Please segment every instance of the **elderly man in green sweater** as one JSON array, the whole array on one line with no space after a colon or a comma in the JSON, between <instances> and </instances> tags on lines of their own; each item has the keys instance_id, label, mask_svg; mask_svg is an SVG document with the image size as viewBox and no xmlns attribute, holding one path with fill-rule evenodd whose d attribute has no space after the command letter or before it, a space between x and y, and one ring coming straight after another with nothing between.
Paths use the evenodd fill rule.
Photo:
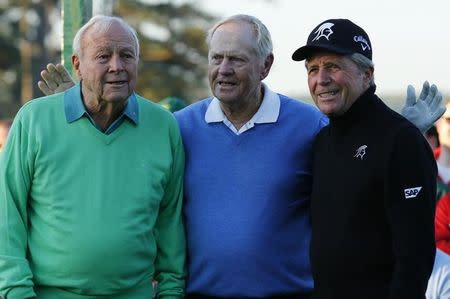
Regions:
<instances>
[{"instance_id":1,"label":"elderly man in green sweater","mask_svg":"<svg viewBox=\"0 0 450 299\"><path fill-rule=\"evenodd\" d=\"M181 218L184 153L177 124L170 112L134 93L137 74L139 44L135 31L120 18L96 16L81 28L75 37L72 61L80 83L65 92L30 101L18 113L11 129L8 141L0 160L0 297L11 299L37 298L60 299L106 298L111 299L147 299L153 296L152 279L159 283L155 294L160 298L182 298L184 294L185 262L185 237Z\"/></svg>"}]
</instances>

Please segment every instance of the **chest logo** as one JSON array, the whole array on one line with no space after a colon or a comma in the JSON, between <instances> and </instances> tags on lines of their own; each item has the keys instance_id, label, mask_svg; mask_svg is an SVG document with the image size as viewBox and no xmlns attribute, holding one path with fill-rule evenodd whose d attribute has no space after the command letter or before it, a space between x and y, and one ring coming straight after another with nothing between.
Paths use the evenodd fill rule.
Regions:
<instances>
[{"instance_id":1,"label":"chest logo","mask_svg":"<svg viewBox=\"0 0 450 299\"><path fill-rule=\"evenodd\" d=\"M418 195L422 188L421 186L419 187L404 189L405 198L408 199L414 198Z\"/></svg>"},{"instance_id":2,"label":"chest logo","mask_svg":"<svg viewBox=\"0 0 450 299\"><path fill-rule=\"evenodd\" d=\"M366 153L366 150L368 146L367 145L363 145L361 146L356 150L356 154L353 156L356 158L360 158L362 161Z\"/></svg>"}]
</instances>

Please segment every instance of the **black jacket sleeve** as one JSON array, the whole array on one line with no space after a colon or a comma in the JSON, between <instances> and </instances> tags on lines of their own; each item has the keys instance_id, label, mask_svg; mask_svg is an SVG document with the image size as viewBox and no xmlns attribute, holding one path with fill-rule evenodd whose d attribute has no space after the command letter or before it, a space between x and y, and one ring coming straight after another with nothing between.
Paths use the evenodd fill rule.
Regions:
<instances>
[{"instance_id":1,"label":"black jacket sleeve","mask_svg":"<svg viewBox=\"0 0 450 299\"><path fill-rule=\"evenodd\" d=\"M436 185L437 167L429 145L417 129L411 126L403 126L397 130L388 162L385 183L386 200L385 204L387 216L392 234L392 240L395 264L390 291L389 299L424 299L428 280L433 268L435 253L434 228L434 205L436 193Z\"/></svg>"}]
</instances>

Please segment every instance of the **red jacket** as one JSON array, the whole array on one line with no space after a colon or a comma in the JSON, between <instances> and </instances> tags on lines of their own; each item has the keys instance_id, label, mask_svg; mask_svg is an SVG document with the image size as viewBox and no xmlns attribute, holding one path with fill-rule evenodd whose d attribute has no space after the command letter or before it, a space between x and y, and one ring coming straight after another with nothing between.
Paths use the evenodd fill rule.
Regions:
<instances>
[{"instance_id":1,"label":"red jacket","mask_svg":"<svg viewBox=\"0 0 450 299\"><path fill-rule=\"evenodd\" d=\"M450 194L447 194L439 200L436 207L435 224L435 230L436 246L440 249L450 255Z\"/></svg>"},{"instance_id":2,"label":"red jacket","mask_svg":"<svg viewBox=\"0 0 450 299\"><path fill-rule=\"evenodd\" d=\"M441 147L438 147L434 149L433 152L435 159L437 160L441 153Z\"/></svg>"},{"instance_id":3,"label":"red jacket","mask_svg":"<svg viewBox=\"0 0 450 299\"><path fill-rule=\"evenodd\" d=\"M450 182L444 182L438 173L437 182L437 186L436 199L438 200L442 197L450 193ZM437 160L441 152L441 147L439 147L433 150L433 151L435 159Z\"/></svg>"}]
</instances>

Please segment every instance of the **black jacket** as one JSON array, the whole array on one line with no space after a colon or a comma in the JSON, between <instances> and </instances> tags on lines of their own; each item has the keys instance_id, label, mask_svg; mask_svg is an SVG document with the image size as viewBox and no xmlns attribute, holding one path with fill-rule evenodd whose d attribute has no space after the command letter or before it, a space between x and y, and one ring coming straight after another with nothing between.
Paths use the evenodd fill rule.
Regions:
<instances>
[{"instance_id":1,"label":"black jacket","mask_svg":"<svg viewBox=\"0 0 450 299\"><path fill-rule=\"evenodd\" d=\"M311 259L316 299L385 299L423 299L433 265L435 253L434 232L434 204L437 170L432 151L419 130L407 120L389 108L374 94L376 87L370 87L343 116L330 120L330 124L319 133L314 145L313 188L311 203L312 230Z\"/></svg>"}]
</instances>

